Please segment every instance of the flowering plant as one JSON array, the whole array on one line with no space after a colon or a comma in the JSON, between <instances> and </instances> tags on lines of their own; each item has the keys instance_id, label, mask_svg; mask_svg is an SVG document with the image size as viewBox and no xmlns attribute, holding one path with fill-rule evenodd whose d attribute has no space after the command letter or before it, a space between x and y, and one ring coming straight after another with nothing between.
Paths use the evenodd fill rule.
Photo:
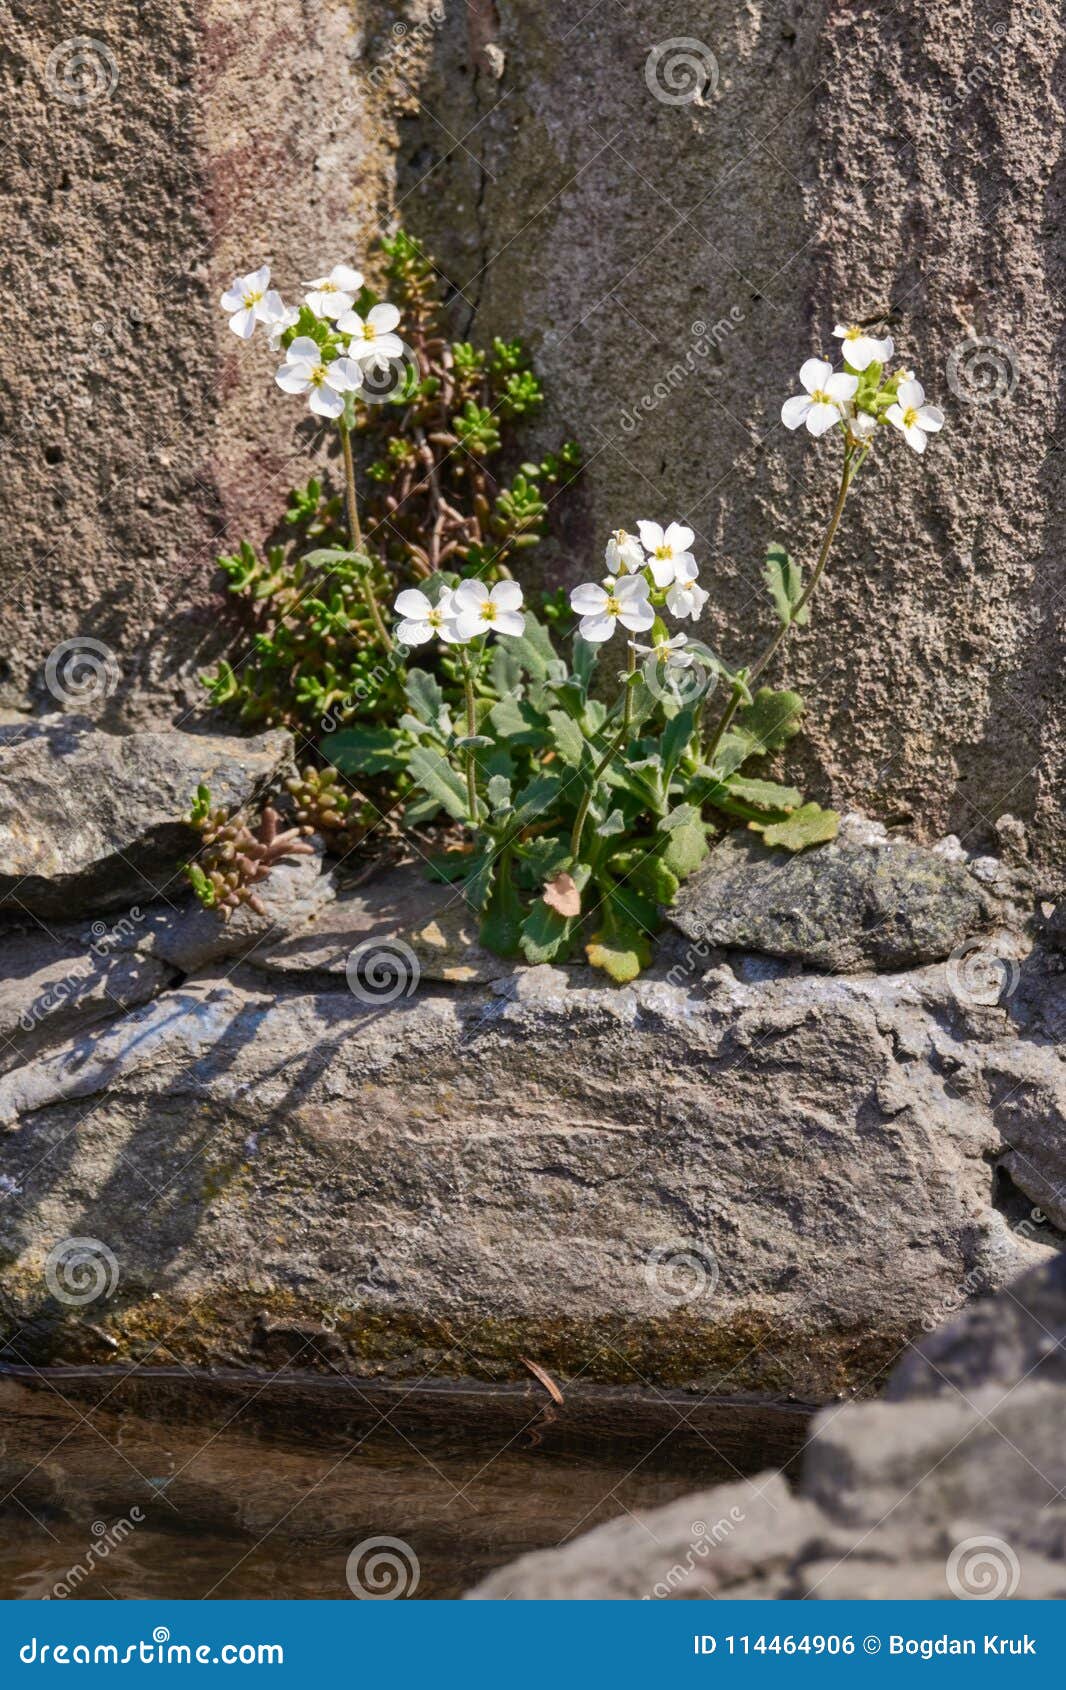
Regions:
<instances>
[{"instance_id":1,"label":"flowering plant","mask_svg":"<svg viewBox=\"0 0 1066 1690\"><path fill-rule=\"evenodd\" d=\"M757 659L734 670L689 631L708 602L688 525L640 521L635 534L619 528L606 543L606 574L569 592L573 639L566 659L502 558L537 535L515 518L518 482L496 504L505 539L494 549L472 534L440 490L440 465L424 479L438 501L432 527L402 536L408 582L394 598L395 626L387 628L379 588L390 578L384 557L370 557L360 524L351 441L355 403L382 362L396 357L401 314L364 296L360 274L340 266L314 283L300 311L286 311L262 272L238 282L224 300L236 332L247 337L261 321L285 358L275 380L340 427L349 537L303 559L307 566L347 570L359 585L385 671L402 698L396 713L367 712L323 737L320 752L343 777L382 785L402 803L409 826L441 822L462 835L432 863L432 873L456 885L481 920L481 941L494 951L536 963L567 959L582 945L590 963L625 983L649 963L663 908L704 858L715 823L744 824L771 845L795 852L835 836L839 817L761 772L761 761L797 733L804 703L795 693L757 685L792 629L805 626L851 490L880 433L896 429L917 453L944 422L908 369L887 373L893 340L838 324L845 367L812 357L800 369L801 392L783 404L782 422L817 438L834 430L841 439L840 482L829 521L809 576L779 543L769 547L764 575L778 626ZM442 442L457 441L474 461L492 450L491 420L469 399ZM399 401L416 416L440 402L442 378L426 375L419 357L404 376ZM519 412L533 397L510 349L496 347L505 374L504 402ZM449 380L487 367L466 349L452 348ZM618 638L624 654L612 687L602 656ZM483 491L473 504L482 525L488 514ZM405 464L407 451L389 444L387 455ZM419 424L419 451L433 439ZM412 649L430 661L408 667Z\"/></svg>"},{"instance_id":2,"label":"flowering plant","mask_svg":"<svg viewBox=\"0 0 1066 1690\"><path fill-rule=\"evenodd\" d=\"M835 428L842 441L838 495L809 578L780 544L769 547L764 575L777 621L776 631L756 661L734 671L681 625L698 621L708 597L693 550L694 532L682 523L639 522L636 535L620 529L606 543L606 576L573 588L569 605L577 621L569 660L562 659L546 624L526 610L518 583L489 584L443 572L396 597L397 637L406 648L435 649L435 669L410 667L405 678L406 709L394 726L348 729L325 743L326 754L344 772L361 777L384 773L408 793L406 819L420 824L442 815L469 830L470 842L439 857L432 872L456 883L481 918L481 939L491 950L540 963L567 958L582 943L588 960L621 983L649 964L662 910L707 852L713 812L728 825L744 824L772 846L797 851L835 836L839 817L751 768L797 733L803 705L797 694L756 685L792 628L805 626L850 491L882 427L897 428L918 452L944 421L907 370L885 373L893 342L839 327L847 355L841 372L814 358L801 369L802 394L784 403L782 422L817 437ZM592 684L603 654L619 635L625 654L612 704ZM720 683L726 696L717 713L708 707Z\"/></svg>"}]
</instances>

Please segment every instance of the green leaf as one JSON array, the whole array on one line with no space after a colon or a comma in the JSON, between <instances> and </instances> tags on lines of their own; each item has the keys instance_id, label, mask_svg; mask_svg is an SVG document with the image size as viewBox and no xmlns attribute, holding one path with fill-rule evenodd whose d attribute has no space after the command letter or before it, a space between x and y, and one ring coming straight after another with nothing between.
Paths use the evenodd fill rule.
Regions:
<instances>
[{"instance_id":1,"label":"green leaf","mask_svg":"<svg viewBox=\"0 0 1066 1690\"><path fill-rule=\"evenodd\" d=\"M552 671L551 666L557 663L558 659L547 628L532 614L526 613L524 634L509 639L508 646L525 671L536 679L543 681L548 679Z\"/></svg>"},{"instance_id":2,"label":"green leaf","mask_svg":"<svg viewBox=\"0 0 1066 1690\"><path fill-rule=\"evenodd\" d=\"M405 694L412 711L421 722L434 726L438 724L444 705L444 697L441 687L434 676L417 668L408 670L405 686Z\"/></svg>"},{"instance_id":3,"label":"green leaf","mask_svg":"<svg viewBox=\"0 0 1066 1690\"><path fill-rule=\"evenodd\" d=\"M495 644L489 669L489 674L493 690L502 698L515 693L521 683L522 671L521 665L511 650L509 641L502 641Z\"/></svg>"},{"instance_id":4,"label":"green leaf","mask_svg":"<svg viewBox=\"0 0 1066 1690\"><path fill-rule=\"evenodd\" d=\"M351 727L327 736L321 741L321 750L331 763L344 774L377 774L401 769L406 759L395 732L389 728L367 727Z\"/></svg>"},{"instance_id":5,"label":"green leaf","mask_svg":"<svg viewBox=\"0 0 1066 1690\"><path fill-rule=\"evenodd\" d=\"M771 824L763 830L762 837L767 845L780 847L792 851L799 851L816 844L835 838L838 831L840 818L836 811L823 809L814 802L803 805L783 822Z\"/></svg>"},{"instance_id":6,"label":"green leaf","mask_svg":"<svg viewBox=\"0 0 1066 1690\"><path fill-rule=\"evenodd\" d=\"M415 746L409 755L408 770L414 782L455 820L468 820L468 804L465 780L442 755L428 747Z\"/></svg>"},{"instance_id":7,"label":"green leaf","mask_svg":"<svg viewBox=\"0 0 1066 1690\"><path fill-rule=\"evenodd\" d=\"M510 694L494 704L488 714L487 722L498 735L518 745L531 745L540 746L544 740L546 728L545 720L525 701Z\"/></svg>"},{"instance_id":8,"label":"green leaf","mask_svg":"<svg viewBox=\"0 0 1066 1690\"><path fill-rule=\"evenodd\" d=\"M714 769L720 774L728 774L734 771L750 758L764 755L781 747L799 731L799 720L804 708L802 697L792 692L760 688L750 704L739 711L729 732L724 735L714 759Z\"/></svg>"},{"instance_id":9,"label":"green leaf","mask_svg":"<svg viewBox=\"0 0 1066 1690\"><path fill-rule=\"evenodd\" d=\"M487 797L490 808L494 813L511 807L511 782L507 777L501 774L494 774L489 779L487 785Z\"/></svg>"},{"instance_id":10,"label":"green leaf","mask_svg":"<svg viewBox=\"0 0 1066 1690\"><path fill-rule=\"evenodd\" d=\"M729 775L725 784L729 792L759 808L788 811L795 809L803 803L803 796L797 789L784 786L774 782L752 778L746 778L738 774Z\"/></svg>"},{"instance_id":11,"label":"green leaf","mask_svg":"<svg viewBox=\"0 0 1066 1690\"><path fill-rule=\"evenodd\" d=\"M562 783L559 775L552 773L540 773L531 780L518 797L513 825L517 831L549 813L559 796Z\"/></svg>"},{"instance_id":12,"label":"green leaf","mask_svg":"<svg viewBox=\"0 0 1066 1690\"><path fill-rule=\"evenodd\" d=\"M580 767L584 757L587 743L586 739L577 723L563 711L553 710L548 713L548 720L553 731L554 744L564 762L574 768Z\"/></svg>"},{"instance_id":13,"label":"green leaf","mask_svg":"<svg viewBox=\"0 0 1066 1690\"><path fill-rule=\"evenodd\" d=\"M599 644L584 641L579 634L573 639L572 654L572 666L573 672L581 687L583 693L587 693L592 676L599 658L601 648Z\"/></svg>"},{"instance_id":14,"label":"green leaf","mask_svg":"<svg viewBox=\"0 0 1066 1690\"><path fill-rule=\"evenodd\" d=\"M795 607L803 593L802 571L780 543L772 543L768 549L763 578L769 588L780 620L786 627L794 623L798 626L806 625L809 620L809 605L805 605L797 614Z\"/></svg>"},{"instance_id":15,"label":"green leaf","mask_svg":"<svg viewBox=\"0 0 1066 1690\"><path fill-rule=\"evenodd\" d=\"M584 948L590 965L605 972L618 984L625 984L635 979L644 968L651 964L653 953L651 944L645 933L620 917L608 900L602 927Z\"/></svg>"},{"instance_id":16,"label":"green leaf","mask_svg":"<svg viewBox=\"0 0 1066 1690\"><path fill-rule=\"evenodd\" d=\"M669 791L669 784L677 764L688 746L692 736L694 721L694 713L691 708L684 708L671 718L664 730L661 743L661 753L663 772L663 791Z\"/></svg>"},{"instance_id":17,"label":"green leaf","mask_svg":"<svg viewBox=\"0 0 1066 1690\"><path fill-rule=\"evenodd\" d=\"M560 957L569 955L576 927L580 925L580 918L566 918L544 903L544 899L537 897L523 923L520 940L522 953L530 964L550 963Z\"/></svg>"},{"instance_id":18,"label":"green leaf","mask_svg":"<svg viewBox=\"0 0 1066 1690\"><path fill-rule=\"evenodd\" d=\"M683 822L671 827L665 836L667 842L662 854L662 861L680 881L685 880L702 862L708 851L705 825L698 820Z\"/></svg>"},{"instance_id":19,"label":"green leaf","mask_svg":"<svg viewBox=\"0 0 1066 1690\"><path fill-rule=\"evenodd\" d=\"M520 951L524 911L518 894L511 880L509 855L504 851L499 859L498 870L485 909L479 935L480 943L495 954L504 957L516 956Z\"/></svg>"}]
</instances>

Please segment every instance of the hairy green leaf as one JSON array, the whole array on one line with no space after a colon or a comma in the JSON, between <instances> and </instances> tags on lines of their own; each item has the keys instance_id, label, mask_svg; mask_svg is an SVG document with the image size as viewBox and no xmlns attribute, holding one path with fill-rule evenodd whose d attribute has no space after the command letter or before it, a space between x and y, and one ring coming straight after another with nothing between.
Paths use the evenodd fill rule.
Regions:
<instances>
[{"instance_id":1,"label":"hairy green leaf","mask_svg":"<svg viewBox=\"0 0 1066 1690\"><path fill-rule=\"evenodd\" d=\"M840 818L837 811L823 809L814 802L804 805L782 822L772 824L763 830L762 837L767 845L781 847L790 851L800 851L812 845L830 840L837 835Z\"/></svg>"},{"instance_id":2,"label":"hairy green leaf","mask_svg":"<svg viewBox=\"0 0 1066 1690\"><path fill-rule=\"evenodd\" d=\"M442 755L429 747L417 746L412 749L408 761L408 770L414 782L453 819L462 820L467 819L468 805L466 787L463 777Z\"/></svg>"}]
</instances>

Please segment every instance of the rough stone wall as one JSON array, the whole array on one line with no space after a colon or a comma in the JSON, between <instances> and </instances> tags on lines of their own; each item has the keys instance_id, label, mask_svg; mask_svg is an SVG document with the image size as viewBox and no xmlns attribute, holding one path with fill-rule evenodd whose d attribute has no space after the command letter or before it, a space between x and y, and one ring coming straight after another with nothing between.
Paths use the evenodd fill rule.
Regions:
<instances>
[{"instance_id":1,"label":"rough stone wall","mask_svg":"<svg viewBox=\"0 0 1066 1690\"><path fill-rule=\"evenodd\" d=\"M105 0L76 12L48 1L17 7L5 52L21 77L5 163L12 176L6 263L22 325L5 343L9 478L3 562L9 703L41 701L43 660L56 639L88 633L116 646L126 682L111 706L170 712L196 690L175 677L220 636L210 567L218 536L268 532L315 445L291 406L258 406L269 365L232 344L214 297L237 266L268 255L290 293L311 264L351 252L397 216L434 248L466 328L527 335L551 390L544 440L573 430L587 448L589 474L564 511L544 567L552 582L587 576L609 527L645 516L690 520L712 600L702 632L736 660L768 629L759 574L766 540L779 537L808 559L831 498L833 444L788 436L776 420L801 358L829 347L833 321L890 312L897 341L948 415L948 428L921 461L893 437L869 468L812 627L777 670L811 699L809 734L796 755L823 796L974 840L1005 810L1025 817L1052 884L1061 855L1063 770L1059 430L1062 321L1061 9L1051 0L837 5L830 0L600 0L598 5L258 0L237 9L215 0ZM75 30L107 41L122 72L114 92L82 109L65 106L46 87L47 54ZM698 65L695 100L650 50L680 36ZM41 312L59 303L63 334L41 332Z\"/></svg>"}]
</instances>

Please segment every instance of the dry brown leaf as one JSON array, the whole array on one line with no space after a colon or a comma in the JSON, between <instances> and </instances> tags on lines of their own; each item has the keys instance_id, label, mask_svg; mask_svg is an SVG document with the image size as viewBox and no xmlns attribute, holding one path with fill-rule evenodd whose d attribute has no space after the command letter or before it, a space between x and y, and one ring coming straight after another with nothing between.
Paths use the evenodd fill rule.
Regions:
<instances>
[{"instance_id":1,"label":"dry brown leaf","mask_svg":"<svg viewBox=\"0 0 1066 1690\"><path fill-rule=\"evenodd\" d=\"M579 916L581 909L581 895L570 873L562 872L545 885L542 894L544 902L562 916L568 918Z\"/></svg>"},{"instance_id":2,"label":"dry brown leaf","mask_svg":"<svg viewBox=\"0 0 1066 1690\"><path fill-rule=\"evenodd\" d=\"M521 1355L519 1358L522 1362L546 1389L554 1402L560 1405L564 1404L564 1395L550 1376L540 1365Z\"/></svg>"}]
</instances>

